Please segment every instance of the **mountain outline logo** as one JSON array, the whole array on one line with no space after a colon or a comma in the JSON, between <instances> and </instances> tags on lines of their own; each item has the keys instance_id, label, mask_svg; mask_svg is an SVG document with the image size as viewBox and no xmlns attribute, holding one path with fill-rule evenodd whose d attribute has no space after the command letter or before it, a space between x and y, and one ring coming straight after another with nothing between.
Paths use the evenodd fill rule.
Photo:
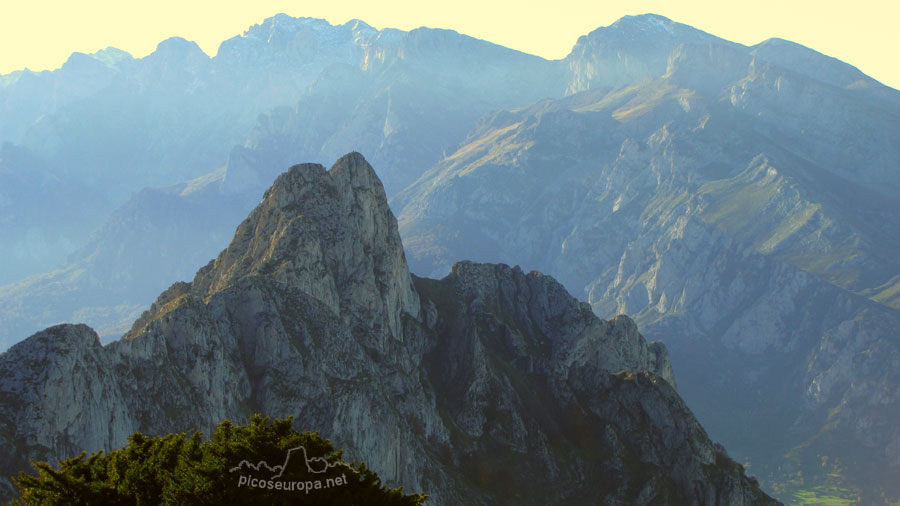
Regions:
<instances>
[{"instance_id":1,"label":"mountain outline logo","mask_svg":"<svg viewBox=\"0 0 900 506\"><path fill-rule=\"evenodd\" d=\"M305 447L301 445L287 450L283 463L272 466L266 460L261 460L254 464L248 460L243 460L236 466L229 469L229 473L244 471L238 478L238 487L248 486L254 488L289 491L304 491L308 493L312 490L325 489L349 484L345 472L339 476L322 479L294 481L280 479L288 468L292 455L296 452L301 452L307 473L321 475L334 468L340 466L345 467L353 473L357 472L350 463L340 460L333 462L329 462L323 457L310 457ZM273 474L265 479L251 475L265 470Z\"/></svg>"}]
</instances>

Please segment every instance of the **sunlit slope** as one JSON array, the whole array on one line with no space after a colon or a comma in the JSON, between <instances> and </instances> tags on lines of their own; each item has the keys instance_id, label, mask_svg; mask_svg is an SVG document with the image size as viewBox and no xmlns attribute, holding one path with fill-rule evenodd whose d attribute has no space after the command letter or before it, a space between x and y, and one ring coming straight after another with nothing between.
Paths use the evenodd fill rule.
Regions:
<instances>
[{"instance_id":1,"label":"sunlit slope","mask_svg":"<svg viewBox=\"0 0 900 506\"><path fill-rule=\"evenodd\" d=\"M656 185L641 214L650 217L688 198L701 218L734 239L836 285L897 309L897 276L900 271L900 204L896 198L898 177L889 171L900 164L900 136L892 129L900 115L882 111L868 119L866 105L844 120L848 124L865 124L864 130L883 130L881 138L860 136L845 147L871 163L846 163L839 158L829 165L806 154L832 148L848 135L846 124L839 125L828 135L803 134L782 137L770 106L783 100L759 100L743 105L736 97L710 95L678 85L678 78L669 76L628 87L587 91L558 101L546 101L512 112L496 113L479 127L463 145L394 200L396 206L408 206L399 218L408 233L407 243L415 260L418 248L429 249L430 270L440 270L443 247L428 238L457 218L483 220L488 242L495 236L497 250L523 251L511 237L530 231L526 208L554 213L557 208L575 205L572 196L591 194L590 205L608 204L613 213L638 194L616 188L616 181L632 187L647 170L656 173ZM473 193L479 204L497 201L500 212L477 217L481 206L458 207L447 193ZM666 144L660 160L631 160L629 148L646 144ZM824 128L831 114L818 115L811 103L790 116L807 116L811 130ZM485 178L504 178L503 189L474 183ZM836 89L805 79L812 89L840 96ZM894 152L882 153L868 141L889 144ZM589 171L608 177L602 189ZM857 97L839 97L833 100L868 102ZM802 82L804 77L782 70L787 77ZM475 254L486 246L480 241L471 245ZM632 165L610 169L604 165L618 162ZM731 91L748 83L740 78Z\"/></svg>"}]
</instances>

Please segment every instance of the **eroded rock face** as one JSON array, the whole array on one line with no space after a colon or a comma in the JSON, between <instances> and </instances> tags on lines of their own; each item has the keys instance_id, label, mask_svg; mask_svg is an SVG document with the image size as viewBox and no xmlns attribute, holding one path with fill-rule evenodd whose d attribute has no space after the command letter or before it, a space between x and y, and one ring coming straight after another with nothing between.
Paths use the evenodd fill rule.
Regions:
<instances>
[{"instance_id":1,"label":"eroded rock face","mask_svg":"<svg viewBox=\"0 0 900 506\"><path fill-rule=\"evenodd\" d=\"M280 177L264 197L262 202L238 228L234 241L217 259L199 272L193 284L192 293L199 297L206 297L249 275L261 275L302 291L325 303L333 312L367 319L369 324L384 326L394 335L400 335L400 315L407 313L418 317L418 301L407 269L395 219L388 207L383 187L369 164L356 152L340 159L329 172L319 165L297 165Z\"/></svg>"},{"instance_id":2,"label":"eroded rock face","mask_svg":"<svg viewBox=\"0 0 900 506\"><path fill-rule=\"evenodd\" d=\"M588 304L578 301L551 277L535 271L525 274L519 267L511 268L505 265L481 264L460 261L454 265L445 281L455 286L461 299L466 302L467 318L477 320L481 316L499 317L502 322L520 330L523 335L539 336L539 340L531 345L546 352L561 374L573 367L589 366L599 371L647 370L665 379L674 387L674 377L665 346L658 342L647 344L630 318L621 315L609 321L601 320L595 316ZM529 354L530 345L523 342L509 343L519 353Z\"/></svg>"},{"instance_id":3,"label":"eroded rock face","mask_svg":"<svg viewBox=\"0 0 900 506\"><path fill-rule=\"evenodd\" d=\"M328 171L317 165L296 165L280 177L236 233L231 245L187 283L177 283L159 297L124 339L101 348L96 334L85 326L57 326L31 337L0 356L0 444L11 450L0 463L6 477L25 467L27 457L49 459L123 445L132 430L153 434L211 429L221 419L243 420L256 411L277 417L294 416L299 430L319 430L355 460L364 460L389 482L429 493L432 504L546 504L550 503L661 504L775 504L755 487L738 466L714 450L712 443L678 395L666 349L659 343L647 344L629 317L602 321L551 277L504 266L459 262L442 281L410 276L394 219L372 167L357 153L344 156Z\"/></svg>"},{"instance_id":4,"label":"eroded rock face","mask_svg":"<svg viewBox=\"0 0 900 506\"><path fill-rule=\"evenodd\" d=\"M0 459L0 471L3 475L0 485L0 495L7 497L13 492L9 477L24 469L30 469L29 459L53 460L60 457L78 455L82 450L108 448L111 441L124 442L136 426L126 401L128 397L119 384L113 361L100 344L96 332L84 325L59 325L42 331L19 343L0 355L0 445L3 455Z\"/></svg>"}]
</instances>

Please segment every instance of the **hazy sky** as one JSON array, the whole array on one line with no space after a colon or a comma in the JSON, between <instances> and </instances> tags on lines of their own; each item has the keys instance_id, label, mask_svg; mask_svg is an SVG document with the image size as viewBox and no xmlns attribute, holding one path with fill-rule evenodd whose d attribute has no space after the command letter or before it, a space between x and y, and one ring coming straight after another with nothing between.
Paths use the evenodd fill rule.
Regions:
<instances>
[{"instance_id":1,"label":"hazy sky","mask_svg":"<svg viewBox=\"0 0 900 506\"><path fill-rule=\"evenodd\" d=\"M884 83L900 89L900 29L900 0L813 1L799 0L761 0L740 2L685 0L610 1L554 0L545 2L478 0L428 1L418 0L290 1L278 0L206 1L178 0L130 1L126 0L0 0L0 74L27 67L33 70L58 68L74 50L89 53L112 45L141 58L152 51L160 40L177 35L196 42L212 56L222 41L279 12L297 16L321 17L338 24L357 17L378 28L390 27L409 29L421 26L447 28L554 60L566 55L580 35L609 24L624 15L654 12L734 41L750 45L774 36L792 40L854 65Z\"/></svg>"}]
</instances>

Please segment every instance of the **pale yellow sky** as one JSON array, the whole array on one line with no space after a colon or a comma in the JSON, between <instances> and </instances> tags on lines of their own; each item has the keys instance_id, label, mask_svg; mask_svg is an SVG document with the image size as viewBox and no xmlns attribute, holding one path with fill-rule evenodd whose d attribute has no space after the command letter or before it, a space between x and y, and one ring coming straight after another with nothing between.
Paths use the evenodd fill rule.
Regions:
<instances>
[{"instance_id":1,"label":"pale yellow sky","mask_svg":"<svg viewBox=\"0 0 900 506\"><path fill-rule=\"evenodd\" d=\"M197 42L207 53L214 56L220 42L277 13L324 18L338 24L357 17L378 28L390 27L408 29L423 26L446 28L551 59L565 57L579 36L626 15L654 12L739 43L754 44L773 36L792 40L854 65L871 76L895 88L900 88L900 66L897 54L900 49L900 0L815 1L799 0L758 0L754 2L674 0L555 0L544 2L477 0L455 0L451 2L430 2L419 0L344 0L318 1L253 0L229 1L156 0L152 2L123 0L40 1L0 0L0 74L27 67L33 70L57 69L73 51L89 53L112 45L141 58L152 51L160 40L177 35Z\"/></svg>"}]
</instances>

